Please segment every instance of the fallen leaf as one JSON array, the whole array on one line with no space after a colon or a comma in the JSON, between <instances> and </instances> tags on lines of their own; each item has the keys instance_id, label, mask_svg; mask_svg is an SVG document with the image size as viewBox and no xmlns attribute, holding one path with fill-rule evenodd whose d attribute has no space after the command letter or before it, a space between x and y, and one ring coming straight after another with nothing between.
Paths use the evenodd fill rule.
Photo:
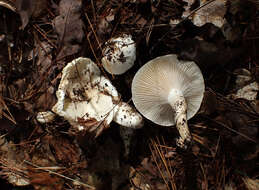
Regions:
<instances>
[{"instance_id":1,"label":"fallen leaf","mask_svg":"<svg viewBox=\"0 0 259 190\"><path fill-rule=\"evenodd\" d=\"M45 0L16 0L15 3L17 10L17 11L20 15L22 22L22 27L20 28L24 29L26 27L29 22L31 16L36 17L40 15L47 7L47 1Z\"/></svg>"},{"instance_id":2,"label":"fallen leaf","mask_svg":"<svg viewBox=\"0 0 259 190\"><path fill-rule=\"evenodd\" d=\"M83 38L84 38L84 30L83 32L84 25L82 20L81 19L81 14L82 4L81 0L61 0L59 4L59 9L60 15L56 17L53 21L54 28L57 33L59 36L59 41L65 44L77 43L81 43Z\"/></svg>"}]
</instances>

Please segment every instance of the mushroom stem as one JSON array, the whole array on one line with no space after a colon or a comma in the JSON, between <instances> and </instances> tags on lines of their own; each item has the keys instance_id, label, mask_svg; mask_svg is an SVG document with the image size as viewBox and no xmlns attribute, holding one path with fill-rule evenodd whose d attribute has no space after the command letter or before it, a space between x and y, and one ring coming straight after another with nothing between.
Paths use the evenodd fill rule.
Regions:
<instances>
[{"instance_id":1,"label":"mushroom stem","mask_svg":"<svg viewBox=\"0 0 259 190\"><path fill-rule=\"evenodd\" d=\"M175 119L176 127L179 132L180 136L177 140L177 146L186 149L192 138L188 127L187 120L187 104L183 95L177 90L172 90L172 94L171 92L169 96L169 101L172 108L175 112L174 119Z\"/></svg>"}]
</instances>

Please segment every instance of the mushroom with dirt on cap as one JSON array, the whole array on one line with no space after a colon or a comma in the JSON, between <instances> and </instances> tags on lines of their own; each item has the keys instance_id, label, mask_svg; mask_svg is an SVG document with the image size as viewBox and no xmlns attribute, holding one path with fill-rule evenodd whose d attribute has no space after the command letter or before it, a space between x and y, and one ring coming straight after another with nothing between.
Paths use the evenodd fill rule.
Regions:
<instances>
[{"instance_id":1,"label":"mushroom with dirt on cap","mask_svg":"<svg viewBox=\"0 0 259 190\"><path fill-rule=\"evenodd\" d=\"M75 131L80 133L85 131L94 132L96 137L102 133L103 129L107 128L112 121L114 121L120 125L127 128L136 129L143 126L143 119L141 115L127 103L121 101L120 95L112 84L110 80L103 76L95 63L89 59L80 57L67 64L62 71L62 76L56 95L58 100L56 104L53 106L52 111L42 112L38 112L36 119L41 123L51 122L54 118L56 114L65 118L71 125L74 130ZM130 129L120 128L123 130L131 131ZM125 142L125 147L126 145L128 142Z\"/></svg>"},{"instance_id":2,"label":"mushroom with dirt on cap","mask_svg":"<svg viewBox=\"0 0 259 190\"><path fill-rule=\"evenodd\" d=\"M58 89L56 93L58 100L52 109L52 111L68 120L73 127L79 131L86 130L95 131L98 136L103 129L109 126L110 122L113 120L120 125L133 128L138 128L142 126L142 116L134 110L129 104L121 101L120 96L116 89L108 79L102 75L96 64L89 59L80 57L67 64L67 65L62 72L62 77Z\"/></svg>"},{"instance_id":3,"label":"mushroom with dirt on cap","mask_svg":"<svg viewBox=\"0 0 259 190\"><path fill-rule=\"evenodd\" d=\"M140 68L134 77L132 84L132 99L135 106L140 113L148 119L159 125L166 126L172 126L176 124L176 128L178 129L180 136L177 140L177 145L182 148L187 148L187 146L191 141L191 135L187 124L187 120L193 117L199 109L203 98L203 94L205 89L203 76L198 66L194 62L186 61L181 61L177 59L177 55L173 54L170 54L153 59Z\"/></svg>"},{"instance_id":4,"label":"mushroom with dirt on cap","mask_svg":"<svg viewBox=\"0 0 259 190\"><path fill-rule=\"evenodd\" d=\"M136 44L133 40L131 35L125 34L123 34L118 37L114 38L112 38L105 43L105 47L103 51L104 56L101 61L102 61L102 64L106 71L110 73L110 74L119 75L123 74L133 66L136 59Z\"/></svg>"}]
</instances>

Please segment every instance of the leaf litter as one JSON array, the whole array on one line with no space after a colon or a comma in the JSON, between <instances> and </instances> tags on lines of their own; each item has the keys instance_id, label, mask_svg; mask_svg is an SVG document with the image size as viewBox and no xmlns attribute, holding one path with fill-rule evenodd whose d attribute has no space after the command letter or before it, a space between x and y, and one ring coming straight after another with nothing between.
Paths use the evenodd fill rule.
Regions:
<instances>
[{"instance_id":1,"label":"leaf litter","mask_svg":"<svg viewBox=\"0 0 259 190\"><path fill-rule=\"evenodd\" d=\"M113 189L147 190L152 189L246 189L251 190L258 189L258 128L259 120L258 77L258 39L259 33L258 2L254 0L215 1L190 1L174 0L152 1L143 0L139 1L126 0L122 1L43 0L35 2L28 0L1 0L0 5L0 135L0 185L6 189L13 189L13 186L21 186L20 189ZM200 112L189 122L194 141L188 151L179 150L173 141L178 135L175 128L162 128L146 120L143 128L136 130L130 138L130 144L125 144L119 124L113 123L96 138L94 133L90 133L93 122L86 125L91 129L83 133L75 132L64 118L50 114L52 122L38 122L36 117L39 112L49 111L57 101L55 93L58 89L62 70L70 61L81 56L93 59L105 77L109 78L120 94L122 100L131 104L131 81L138 69L150 59L174 52L180 59L196 61L205 77L206 90ZM135 65L122 76L113 76L105 71L100 64L105 41L125 33L132 35L137 47ZM198 17L202 22L196 23ZM218 24L219 19L224 23ZM223 6L219 13L219 6ZM204 19L200 15L209 17Z\"/></svg>"}]
</instances>

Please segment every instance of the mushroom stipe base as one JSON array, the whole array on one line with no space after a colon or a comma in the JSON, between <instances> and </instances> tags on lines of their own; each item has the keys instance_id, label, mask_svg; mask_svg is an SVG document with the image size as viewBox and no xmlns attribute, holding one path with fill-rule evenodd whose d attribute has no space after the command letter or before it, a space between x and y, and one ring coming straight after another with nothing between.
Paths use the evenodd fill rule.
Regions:
<instances>
[{"instance_id":1,"label":"mushroom stipe base","mask_svg":"<svg viewBox=\"0 0 259 190\"><path fill-rule=\"evenodd\" d=\"M173 54L158 57L148 62L139 69L133 79L132 86L132 99L135 106L141 114L158 125L167 126L172 126L176 125L180 136L177 140L177 145L181 148L186 149L192 140L191 134L188 128L187 120L193 117L198 111L202 101L205 87L202 74L198 66L194 62L178 60L177 55Z\"/></svg>"},{"instance_id":2,"label":"mushroom stipe base","mask_svg":"<svg viewBox=\"0 0 259 190\"><path fill-rule=\"evenodd\" d=\"M187 104L183 95L177 96L175 93L175 95L171 104L173 110L175 110L175 114L174 119L175 119L176 127L180 135L176 142L177 146L186 149L190 143L192 139L187 123Z\"/></svg>"}]
</instances>

